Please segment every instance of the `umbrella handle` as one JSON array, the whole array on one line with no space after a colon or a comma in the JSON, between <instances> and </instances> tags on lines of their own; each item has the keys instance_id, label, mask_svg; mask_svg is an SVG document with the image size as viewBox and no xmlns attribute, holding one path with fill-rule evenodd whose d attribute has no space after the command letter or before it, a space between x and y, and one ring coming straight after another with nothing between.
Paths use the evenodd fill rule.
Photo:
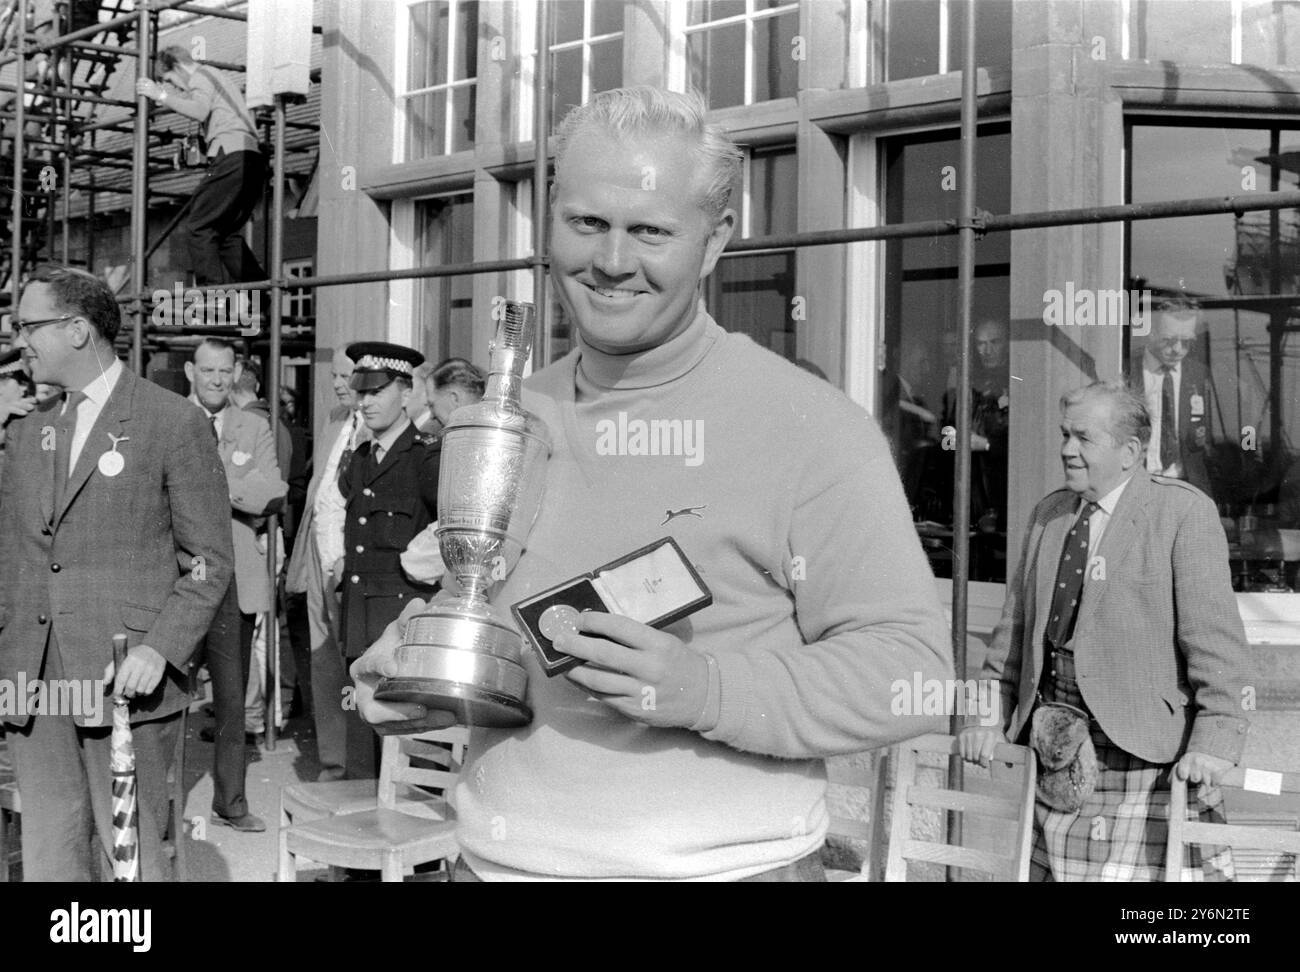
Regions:
<instances>
[{"instance_id":1,"label":"umbrella handle","mask_svg":"<svg viewBox=\"0 0 1300 972\"><path fill-rule=\"evenodd\" d=\"M125 660L127 649L127 635L123 633L117 633L112 637L114 670L114 678L116 678Z\"/></svg>"}]
</instances>

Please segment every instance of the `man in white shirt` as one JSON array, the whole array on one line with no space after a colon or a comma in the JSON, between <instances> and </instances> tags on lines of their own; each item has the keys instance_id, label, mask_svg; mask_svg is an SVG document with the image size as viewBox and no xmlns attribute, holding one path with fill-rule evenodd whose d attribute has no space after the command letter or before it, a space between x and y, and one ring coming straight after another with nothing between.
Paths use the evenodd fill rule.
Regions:
<instances>
[{"instance_id":1,"label":"man in white shirt","mask_svg":"<svg viewBox=\"0 0 1300 972\"><path fill-rule=\"evenodd\" d=\"M1151 417L1152 433L1145 456L1145 467L1149 473L1181 479L1194 485L1213 498L1210 469L1206 463L1212 459L1213 442L1210 435L1214 402L1213 383L1205 366L1189 354L1197 344L1200 319L1199 305L1193 298L1157 298L1152 311L1151 328L1145 350L1140 359L1141 393Z\"/></svg>"}]
</instances>

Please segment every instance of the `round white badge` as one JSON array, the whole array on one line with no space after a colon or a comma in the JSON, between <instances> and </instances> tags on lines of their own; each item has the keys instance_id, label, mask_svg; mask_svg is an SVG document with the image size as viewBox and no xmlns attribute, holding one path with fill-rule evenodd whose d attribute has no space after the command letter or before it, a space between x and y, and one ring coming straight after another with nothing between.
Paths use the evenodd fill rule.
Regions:
<instances>
[{"instance_id":1,"label":"round white badge","mask_svg":"<svg viewBox=\"0 0 1300 972\"><path fill-rule=\"evenodd\" d=\"M542 613L539 620L539 627L543 635L552 641L562 633L577 634L580 614L578 610L568 605L554 605Z\"/></svg>"},{"instance_id":2,"label":"round white badge","mask_svg":"<svg viewBox=\"0 0 1300 972\"><path fill-rule=\"evenodd\" d=\"M124 460L122 455L116 451L104 452L99 458L98 463L98 468L101 474L107 477L114 477L121 473L124 467Z\"/></svg>"}]
</instances>

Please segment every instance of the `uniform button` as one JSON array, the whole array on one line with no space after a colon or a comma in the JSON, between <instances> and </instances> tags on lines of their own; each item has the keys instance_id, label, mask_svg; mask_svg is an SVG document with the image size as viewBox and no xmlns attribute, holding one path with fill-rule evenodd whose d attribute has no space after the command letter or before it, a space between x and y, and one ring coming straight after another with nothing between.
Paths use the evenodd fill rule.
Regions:
<instances>
[{"instance_id":1,"label":"uniform button","mask_svg":"<svg viewBox=\"0 0 1300 972\"><path fill-rule=\"evenodd\" d=\"M48 623L48 618L45 614L38 615L38 623L42 625Z\"/></svg>"},{"instance_id":2,"label":"uniform button","mask_svg":"<svg viewBox=\"0 0 1300 972\"><path fill-rule=\"evenodd\" d=\"M365 548L361 545L357 545L355 549L357 553L363 553Z\"/></svg>"},{"instance_id":3,"label":"uniform button","mask_svg":"<svg viewBox=\"0 0 1300 972\"><path fill-rule=\"evenodd\" d=\"M359 575L353 574L350 579L353 584L359 583Z\"/></svg>"},{"instance_id":4,"label":"uniform button","mask_svg":"<svg viewBox=\"0 0 1300 972\"><path fill-rule=\"evenodd\" d=\"M359 517L358 522L359 525L365 525L367 521L367 517L361 516L363 517Z\"/></svg>"},{"instance_id":5,"label":"uniform button","mask_svg":"<svg viewBox=\"0 0 1300 972\"><path fill-rule=\"evenodd\" d=\"M363 496L370 497L374 495L372 490L368 488L363 488Z\"/></svg>"},{"instance_id":6,"label":"uniform button","mask_svg":"<svg viewBox=\"0 0 1300 972\"><path fill-rule=\"evenodd\" d=\"M51 572L56 573L60 572L61 566L57 563L53 563L50 567Z\"/></svg>"},{"instance_id":7,"label":"uniform button","mask_svg":"<svg viewBox=\"0 0 1300 972\"><path fill-rule=\"evenodd\" d=\"M391 518L391 516L394 514L390 511L388 511L387 514L387 516Z\"/></svg>"}]
</instances>

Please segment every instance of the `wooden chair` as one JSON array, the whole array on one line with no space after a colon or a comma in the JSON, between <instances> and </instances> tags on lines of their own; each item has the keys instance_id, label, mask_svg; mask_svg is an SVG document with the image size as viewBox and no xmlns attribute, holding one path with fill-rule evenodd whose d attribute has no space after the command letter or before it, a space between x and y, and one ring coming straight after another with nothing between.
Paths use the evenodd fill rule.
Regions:
<instances>
[{"instance_id":1,"label":"wooden chair","mask_svg":"<svg viewBox=\"0 0 1300 972\"><path fill-rule=\"evenodd\" d=\"M406 870L416 865L449 858L456 854L454 810L449 801L463 762L468 731L462 727L410 736L389 736L384 739L379 780L367 806L301 822L302 812L299 808L299 822L284 824L284 802L279 837L279 881L295 881L298 857L335 867L380 871L383 881L402 882ZM407 787L420 787L435 791L416 798ZM436 770L418 764L434 764ZM338 784L319 784L330 789Z\"/></svg>"},{"instance_id":2,"label":"wooden chair","mask_svg":"<svg viewBox=\"0 0 1300 972\"><path fill-rule=\"evenodd\" d=\"M1272 879L1297 881L1297 863L1300 859L1300 774L1257 770L1234 766L1218 784L1224 788L1240 791L1249 798L1250 823L1218 824L1187 820L1187 782L1174 776L1171 786L1167 851L1165 869L1167 882L1182 882L1184 846L1188 844L1204 844L1230 847L1234 850L1266 851ZM1289 865L1284 858L1290 854Z\"/></svg>"},{"instance_id":3,"label":"wooden chair","mask_svg":"<svg viewBox=\"0 0 1300 972\"><path fill-rule=\"evenodd\" d=\"M841 863L839 855L823 851L823 857L828 881L844 883L879 880L879 851L882 841L885 785L888 777L888 749L877 752L875 770L862 766L847 764L839 760L827 761L828 783L848 791L856 796L855 805L869 807L869 818L866 822L859 818L843 816L832 811L827 836L828 846L852 840L854 846L866 847L857 870L849 870L836 866Z\"/></svg>"},{"instance_id":4,"label":"wooden chair","mask_svg":"<svg viewBox=\"0 0 1300 972\"><path fill-rule=\"evenodd\" d=\"M892 802L885 881L907 881L907 861L935 863L983 872L999 880L1027 881L1032 847L1036 777L1036 762L1027 747L1000 743L994 753L993 779L999 783L997 795L953 790L914 783L918 752L947 756L959 753L957 738L932 733L897 745L891 757L898 769ZM913 808L972 813L1016 823L1016 836L1010 857L987 851L912 838Z\"/></svg>"}]
</instances>

